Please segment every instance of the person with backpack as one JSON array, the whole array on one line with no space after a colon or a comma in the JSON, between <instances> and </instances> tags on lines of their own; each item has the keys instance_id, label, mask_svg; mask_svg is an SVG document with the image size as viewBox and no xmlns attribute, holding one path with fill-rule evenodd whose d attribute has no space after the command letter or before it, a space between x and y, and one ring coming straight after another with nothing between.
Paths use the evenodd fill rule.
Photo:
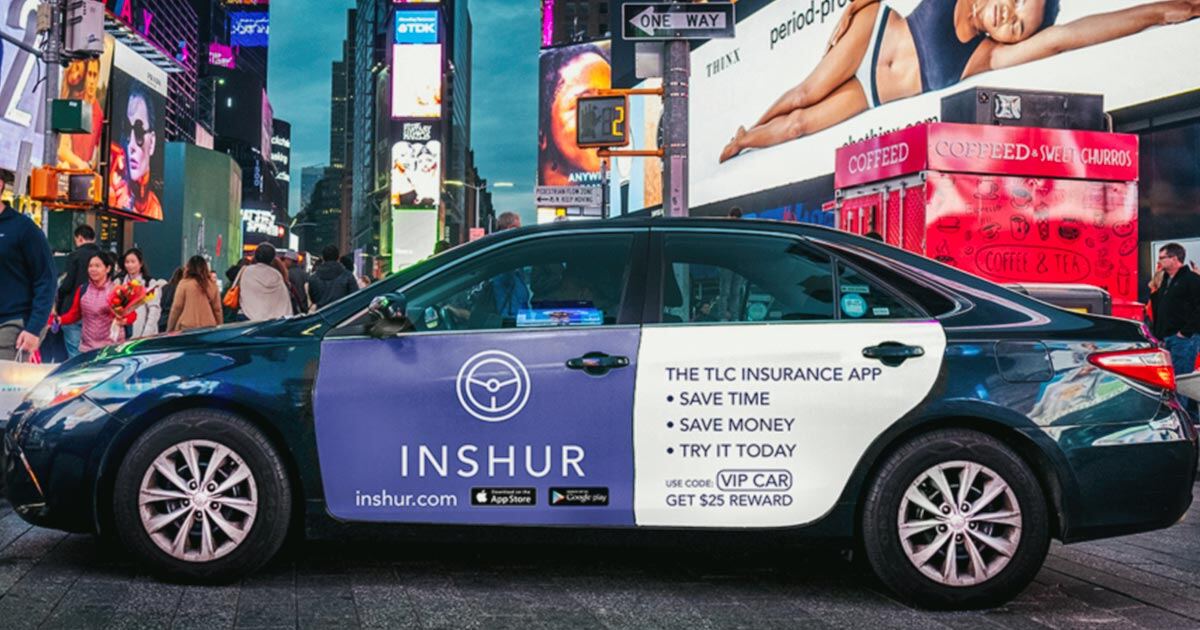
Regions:
<instances>
[{"instance_id":1,"label":"person with backpack","mask_svg":"<svg viewBox=\"0 0 1200 630\"><path fill-rule=\"evenodd\" d=\"M315 269L308 282L308 295L312 304L317 308L321 308L335 301L353 293L359 289L358 283L352 272L348 271L339 260L339 249L332 244L324 248L322 252L322 263Z\"/></svg>"}]
</instances>

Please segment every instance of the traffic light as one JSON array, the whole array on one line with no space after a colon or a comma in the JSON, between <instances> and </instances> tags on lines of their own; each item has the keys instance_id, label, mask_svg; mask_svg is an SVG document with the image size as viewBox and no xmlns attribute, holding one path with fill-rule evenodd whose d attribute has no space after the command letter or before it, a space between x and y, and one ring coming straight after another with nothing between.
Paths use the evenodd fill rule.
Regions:
<instances>
[{"instance_id":1,"label":"traffic light","mask_svg":"<svg viewBox=\"0 0 1200 630\"><path fill-rule=\"evenodd\" d=\"M102 178L93 171L83 170L58 169L50 166L42 166L34 169L31 175L31 197L52 207L59 206L89 207L100 204L103 198L103 190Z\"/></svg>"}]
</instances>

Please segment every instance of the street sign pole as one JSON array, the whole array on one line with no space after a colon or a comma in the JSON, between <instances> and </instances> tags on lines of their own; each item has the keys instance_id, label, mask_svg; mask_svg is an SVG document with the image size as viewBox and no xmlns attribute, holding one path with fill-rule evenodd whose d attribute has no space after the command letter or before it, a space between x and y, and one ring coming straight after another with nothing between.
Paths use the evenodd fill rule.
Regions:
<instances>
[{"instance_id":1,"label":"street sign pole","mask_svg":"<svg viewBox=\"0 0 1200 630\"><path fill-rule=\"evenodd\" d=\"M45 0L43 6L49 15L49 29L46 35L43 53L46 69L44 93L44 124L45 128L43 164L53 165L57 164L58 138L51 125L51 113L54 100L58 98L63 24L64 19L61 0ZM92 121L98 125L102 121Z\"/></svg>"},{"instance_id":2,"label":"street sign pole","mask_svg":"<svg viewBox=\"0 0 1200 630\"><path fill-rule=\"evenodd\" d=\"M688 141L689 113L688 106L690 71L690 43L686 40L670 40L664 48L664 110L663 125L664 151L663 203L664 215L671 217L687 217L689 212L688 197Z\"/></svg>"}]
</instances>

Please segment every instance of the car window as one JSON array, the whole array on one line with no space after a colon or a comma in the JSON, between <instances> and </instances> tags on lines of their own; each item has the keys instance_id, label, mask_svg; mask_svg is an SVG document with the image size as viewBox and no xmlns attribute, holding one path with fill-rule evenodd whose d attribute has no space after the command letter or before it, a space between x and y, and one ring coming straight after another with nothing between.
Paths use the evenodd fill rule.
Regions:
<instances>
[{"instance_id":1,"label":"car window","mask_svg":"<svg viewBox=\"0 0 1200 630\"><path fill-rule=\"evenodd\" d=\"M417 332L603 326L616 324L624 300L631 266L634 236L630 234L596 234L542 238L509 245L436 275L407 291L408 315Z\"/></svg>"},{"instance_id":2,"label":"car window","mask_svg":"<svg viewBox=\"0 0 1200 630\"><path fill-rule=\"evenodd\" d=\"M918 318L922 316L918 311L877 282L842 262L838 262L839 281L838 285L839 295L838 305L842 319L855 320L903 319Z\"/></svg>"},{"instance_id":3,"label":"car window","mask_svg":"<svg viewBox=\"0 0 1200 630\"><path fill-rule=\"evenodd\" d=\"M830 257L792 239L754 235L708 234L668 234L663 237L664 270L662 304L662 323L677 323L806 321L835 319L833 268Z\"/></svg>"}]
</instances>

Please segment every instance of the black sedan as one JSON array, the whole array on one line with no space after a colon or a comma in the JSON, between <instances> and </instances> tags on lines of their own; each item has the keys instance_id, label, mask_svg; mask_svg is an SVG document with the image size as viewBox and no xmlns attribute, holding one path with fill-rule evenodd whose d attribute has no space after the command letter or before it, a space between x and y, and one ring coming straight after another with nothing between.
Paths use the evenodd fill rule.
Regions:
<instances>
[{"instance_id":1,"label":"black sedan","mask_svg":"<svg viewBox=\"0 0 1200 630\"><path fill-rule=\"evenodd\" d=\"M69 531L115 533L131 551L162 575L193 581L229 580L253 571L274 556L290 531L331 538L369 527L411 534L437 526L528 528L727 537L775 546L807 538L858 540L883 581L914 604L943 607L992 606L1017 594L1040 569L1051 537L1070 542L1168 527L1189 507L1197 457L1195 428L1177 400L1171 363L1136 323L1063 311L929 260L854 236L810 226L766 222L645 219L559 225L506 231L438 255L309 316L139 340L80 356L57 370L15 411L4 434L4 472L11 502L28 522Z\"/></svg>"}]
</instances>

